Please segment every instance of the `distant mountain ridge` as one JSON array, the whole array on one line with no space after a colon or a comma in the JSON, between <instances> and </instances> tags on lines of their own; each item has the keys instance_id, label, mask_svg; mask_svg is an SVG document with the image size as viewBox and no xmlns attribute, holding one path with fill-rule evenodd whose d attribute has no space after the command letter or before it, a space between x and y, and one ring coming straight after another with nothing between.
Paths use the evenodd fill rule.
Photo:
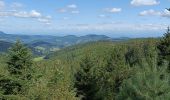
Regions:
<instances>
[{"instance_id":1,"label":"distant mountain ridge","mask_svg":"<svg viewBox=\"0 0 170 100\"><path fill-rule=\"evenodd\" d=\"M59 36L43 35L25 35L11 34L7 34L1 31L0 32L0 41L9 42L9 43L13 43L18 39L19 39L33 49L35 48L35 51L42 52L39 54L47 53L53 51L58 50L65 47L71 46L76 44L87 43L85 42L100 41L120 41L130 39L128 38L112 38L105 35L101 35L91 34L83 36L70 35L64 36ZM1 44L0 45L1 48L3 43Z\"/></svg>"},{"instance_id":2,"label":"distant mountain ridge","mask_svg":"<svg viewBox=\"0 0 170 100\"><path fill-rule=\"evenodd\" d=\"M0 35L2 35L7 34L2 31L0 31Z\"/></svg>"},{"instance_id":3,"label":"distant mountain ridge","mask_svg":"<svg viewBox=\"0 0 170 100\"><path fill-rule=\"evenodd\" d=\"M82 42L85 41L85 42L89 41L104 40L112 40L121 39L119 38L114 38L114 39L105 35L101 35L91 34L82 36L70 35L64 36L60 36L44 35L26 35L10 34L5 33L2 31L0 31L0 40L7 40L9 42L13 42L17 40L18 39L22 40L23 42L28 43L39 41L50 42L50 43L61 42L76 42L81 40Z\"/></svg>"}]
</instances>

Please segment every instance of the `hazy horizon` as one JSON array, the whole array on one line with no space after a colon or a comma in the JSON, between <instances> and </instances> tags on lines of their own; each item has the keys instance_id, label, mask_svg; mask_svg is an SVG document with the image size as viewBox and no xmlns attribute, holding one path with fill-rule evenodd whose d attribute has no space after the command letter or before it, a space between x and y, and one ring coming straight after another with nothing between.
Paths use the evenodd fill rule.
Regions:
<instances>
[{"instance_id":1,"label":"hazy horizon","mask_svg":"<svg viewBox=\"0 0 170 100\"><path fill-rule=\"evenodd\" d=\"M120 38L124 37L131 38L153 38L162 37L164 35L165 31L163 33L159 33L155 34L157 33L152 33L151 35L151 33L148 35L139 34L135 34L131 33L132 34L128 33L124 34L125 33L116 33L112 34L110 33L106 34L100 33L101 34L95 33L84 33L80 34L74 33L70 34L72 33L68 34L66 34L60 33L61 34L55 33L44 34L38 33L30 33L32 34L28 33L8 33L4 31L1 31L0 29L0 31L5 33L6 34L22 35L31 35L29 36L34 35L39 35L46 36L47 35L52 36L56 36L61 37L73 35L74 36L81 37L79 36L94 35L103 35L113 38Z\"/></svg>"}]
</instances>

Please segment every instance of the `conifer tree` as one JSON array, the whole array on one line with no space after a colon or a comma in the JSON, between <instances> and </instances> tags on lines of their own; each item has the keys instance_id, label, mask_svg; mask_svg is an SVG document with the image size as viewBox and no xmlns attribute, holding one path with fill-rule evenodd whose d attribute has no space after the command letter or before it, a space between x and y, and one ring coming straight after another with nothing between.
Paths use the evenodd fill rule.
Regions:
<instances>
[{"instance_id":1,"label":"conifer tree","mask_svg":"<svg viewBox=\"0 0 170 100\"><path fill-rule=\"evenodd\" d=\"M32 72L32 54L30 50L22 44L20 40L17 40L16 42L9 50L7 65L8 66L7 68L9 72L10 80L9 78L10 85L6 88L10 88L11 89L6 91L15 91L15 92L15 96L17 94L24 94L24 93L28 87L28 85L31 79L32 75L31 76ZM13 92L8 93L14 95ZM15 83L16 84L12 84L11 82ZM8 82L7 84L9 84ZM16 91L14 90L18 90Z\"/></svg>"},{"instance_id":2,"label":"conifer tree","mask_svg":"<svg viewBox=\"0 0 170 100\"><path fill-rule=\"evenodd\" d=\"M169 11L170 11L170 8L165 8Z\"/></svg>"},{"instance_id":3,"label":"conifer tree","mask_svg":"<svg viewBox=\"0 0 170 100\"><path fill-rule=\"evenodd\" d=\"M15 44L9 49L9 60L7 62L8 66L8 70L10 73L10 74L15 76L18 77L26 79L29 79L30 77L30 73L32 65L32 54L30 50L22 44L20 40L17 40Z\"/></svg>"},{"instance_id":4,"label":"conifer tree","mask_svg":"<svg viewBox=\"0 0 170 100\"><path fill-rule=\"evenodd\" d=\"M168 27L167 31L164 35L163 39L161 41L158 45L157 48L158 46L159 54L159 59L158 64L161 65L164 61L165 60L169 62L170 62L170 27ZM170 68L170 63L169 66Z\"/></svg>"},{"instance_id":5,"label":"conifer tree","mask_svg":"<svg viewBox=\"0 0 170 100\"><path fill-rule=\"evenodd\" d=\"M82 96L82 99L85 100L89 100L93 98L95 91L94 93L95 87L94 88L95 84L93 83L94 79L92 76L91 69L93 66L93 65L90 60L90 58L86 56L87 57L83 58L80 64L80 69L75 76L76 77L76 81L75 86L76 87L78 92L77 93L78 96Z\"/></svg>"},{"instance_id":6,"label":"conifer tree","mask_svg":"<svg viewBox=\"0 0 170 100\"><path fill-rule=\"evenodd\" d=\"M140 67L136 67L135 70L136 70L135 74L131 76L132 77L124 81L121 87L120 92L117 97L116 99L119 100L154 100L169 100L170 98L170 91L169 82L170 76L168 72L167 74L167 68L166 63L164 66L158 67L156 62L157 62L155 57L152 62L153 65L151 67L149 64L139 68Z\"/></svg>"},{"instance_id":7,"label":"conifer tree","mask_svg":"<svg viewBox=\"0 0 170 100\"><path fill-rule=\"evenodd\" d=\"M92 100L114 100L116 95L119 91L119 88L125 78L126 79L129 75L130 70L126 64L125 55L126 50L126 46L124 45L120 45L122 46L115 46L115 48L111 51L110 56L107 56L106 60L107 61L102 63L105 63L101 68L97 67L94 69L97 70L95 74L96 80L96 84L97 90L95 95L95 99Z\"/></svg>"}]
</instances>

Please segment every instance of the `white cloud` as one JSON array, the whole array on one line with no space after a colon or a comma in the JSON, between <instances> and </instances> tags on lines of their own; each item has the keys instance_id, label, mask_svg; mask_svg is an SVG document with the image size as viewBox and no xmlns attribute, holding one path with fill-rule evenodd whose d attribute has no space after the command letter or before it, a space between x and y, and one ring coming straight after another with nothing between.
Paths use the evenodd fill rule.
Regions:
<instances>
[{"instance_id":1,"label":"white cloud","mask_svg":"<svg viewBox=\"0 0 170 100\"><path fill-rule=\"evenodd\" d=\"M49 24L51 24L51 21L49 19L43 18L38 18L38 21L42 23Z\"/></svg>"},{"instance_id":2,"label":"white cloud","mask_svg":"<svg viewBox=\"0 0 170 100\"><path fill-rule=\"evenodd\" d=\"M156 5L160 4L160 2L156 0L132 0L131 3L131 5L136 6L149 6Z\"/></svg>"},{"instance_id":3,"label":"white cloud","mask_svg":"<svg viewBox=\"0 0 170 100\"><path fill-rule=\"evenodd\" d=\"M1 0L0 1L0 17L14 17L21 18L25 18L29 19L28 18L37 20L37 21L47 24L51 23L52 18L51 16L47 16L43 15L39 12L35 10L26 11L21 9L16 9L18 8L22 8L23 6L24 5L18 2L14 2L10 4L6 5L5 6L5 2Z\"/></svg>"},{"instance_id":4,"label":"white cloud","mask_svg":"<svg viewBox=\"0 0 170 100\"><path fill-rule=\"evenodd\" d=\"M67 11L67 9L63 8L59 8L61 9L57 9L57 12L62 13L66 13Z\"/></svg>"},{"instance_id":5,"label":"white cloud","mask_svg":"<svg viewBox=\"0 0 170 100\"><path fill-rule=\"evenodd\" d=\"M50 21L47 19L42 18L38 18L38 21L47 23L48 22Z\"/></svg>"},{"instance_id":6,"label":"white cloud","mask_svg":"<svg viewBox=\"0 0 170 100\"><path fill-rule=\"evenodd\" d=\"M100 18L107 18L111 17L111 16L103 14L97 16Z\"/></svg>"},{"instance_id":7,"label":"white cloud","mask_svg":"<svg viewBox=\"0 0 170 100\"><path fill-rule=\"evenodd\" d=\"M106 8L105 11L111 13L117 13L122 11L122 9L120 8Z\"/></svg>"},{"instance_id":8,"label":"white cloud","mask_svg":"<svg viewBox=\"0 0 170 100\"><path fill-rule=\"evenodd\" d=\"M70 12L73 14L77 14L81 13L77 10L73 11Z\"/></svg>"},{"instance_id":9,"label":"white cloud","mask_svg":"<svg viewBox=\"0 0 170 100\"><path fill-rule=\"evenodd\" d=\"M50 16L44 16L46 17L42 17L38 18L38 21L46 24L51 24L51 21L52 17Z\"/></svg>"},{"instance_id":10,"label":"white cloud","mask_svg":"<svg viewBox=\"0 0 170 100\"><path fill-rule=\"evenodd\" d=\"M157 16L161 15L161 12L153 10L154 9L149 9L151 10L147 10L140 12L139 16L140 15L141 16L145 16L150 15L152 16L159 15Z\"/></svg>"},{"instance_id":11,"label":"white cloud","mask_svg":"<svg viewBox=\"0 0 170 100\"><path fill-rule=\"evenodd\" d=\"M70 18L68 17L63 17L63 20L68 20Z\"/></svg>"},{"instance_id":12,"label":"white cloud","mask_svg":"<svg viewBox=\"0 0 170 100\"><path fill-rule=\"evenodd\" d=\"M52 19L52 16L49 15L45 17L48 19Z\"/></svg>"},{"instance_id":13,"label":"white cloud","mask_svg":"<svg viewBox=\"0 0 170 100\"><path fill-rule=\"evenodd\" d=\"M0 16L3 17L10 17L25 18L31 18L35 19L40 22L43 23L47 24L51 23L51 21L52 17L50 16L45 16L43 15L39 12L35 10L32 10L28 12L26 11L22 11L12 10L10 11L0 11Z\"/></svg>"},{"instance_id":14,"label":"white cloud","mask_svg":"<svg viewBox=\"0 0 170 100\"><path fill-rule=\"evenodd\" d=\"M69 24L67 25L59 26L56 28L53 29L56 30L61 31L65 30L63 31L74 32L99 32L103 33L108 32L136 32L134 33L139 32L159 31L163 30L168 26L165 24L151 23L147 24L133 23L118 22L114 22L112 23L104 23L88 24Z\"/></svg>"},{"instance_id":15,"label":"white cloud","mask_svg":"<svg viewBox=\"0 0 170 100\"><path fill-rule=\"evenodd\" d=\"M107 16L103 14L102 14L97 17L104 18Z\"/></svg>"},{"instance_id":16,"label":"white cloud","mask_svg":"<svg viewBox=\"0 0 170 100\"><path fill-rule=\"evenodd\" d=\"M41 13L36 11L37 10L33 10L29 13L30 17L41 17Z\"/></svg>"},{"instance_id":17,"label":"white cloud","mask_svg":"<svg viewBox=\"0 0 170 100\"><path fill-rule=\"evenodd\" d=\"M42 17L41 13L36 11L37 10L32 10L29 12L24 11L20 11L10 12L12 13L8 16L12 16L24 18L38 18Z\"/></svg>"},{"instance_id":18,"label":"white cloud","mask_svg":"<svg viewBox=\"0 0 170 100\"><path fill-rule=\"evenodd\" d=\"M66 13L77 14L81 12L79 11L77 5L73 4L69 5L68 5L62 8L57 9L57 12L60 13Z\"/></svg>"},{"instance_id":19,"label":"white cloud","mask_svg":"<svg viewBox=\"0 0 170 100\"><path fill-rule=\"evenodd\" d=\"M67 8L76 9L77 7L77 5L73 4L69 5L68 4Z\"/></svg>"},{"instance_id":20,"label":"white cloud","mask_svg":"<svg viewBox=\"0 0 170 100\"><path fill-rule=\"evenodd\" d=\"M22 11L20 12L15 12L14 15L15 17L28 18L34 18L38 20L39 22L47 24L50 24L51 22L52 17L50 16L44 16L39 12L35 11L37 10L33 10L29 12Z\"/></svg>"},{"instance_id":21,"label":"white cloud","mask_svg":"<svg viewBox=\"0 0 170 100\"><path fill-rule=\"evenodd\" d=\"M159 11L157 11L150 9L152 10L146 10L139 13L140 16L149 16L147 15L156 16L165 17L170 18L170 11L166 10L166 8L163 12Z\"/></svg>"},{"instance_id":22,"label":"white cloud","mask_svg":"<svg viewBox=\"0 0 170 100\"><path fill-rule=\"evenodd\" d=\"M17 12L11 13L11 16L19 17L23 18L27 18L30 17L28 12L24 11L19 11ZM10 16L10 15L9 14L9 16Z\"/></svg>"}]
</instances>

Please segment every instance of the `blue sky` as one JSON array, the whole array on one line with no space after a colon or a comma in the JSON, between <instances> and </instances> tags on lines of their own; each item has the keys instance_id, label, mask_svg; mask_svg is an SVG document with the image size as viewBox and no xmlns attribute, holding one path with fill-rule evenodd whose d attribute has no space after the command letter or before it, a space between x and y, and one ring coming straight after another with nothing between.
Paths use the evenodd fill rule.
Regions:
<instances>
[{"instance_id":1,"label":"blue sky","mask_svg":"<svg viewBox=\"0 0 170 100\"><path fill-rule=\"evenodd\" d=\"M97 34L104 34L109 36L118 37L126 36L131 37L153 37L160 36L164 33L166 28L170 23L170 12L164 9L170 6L170 0L0 0L0 30L7 33L16 34L27 34L60 35L74 35Z\"/></svg>"}]
</instances>

